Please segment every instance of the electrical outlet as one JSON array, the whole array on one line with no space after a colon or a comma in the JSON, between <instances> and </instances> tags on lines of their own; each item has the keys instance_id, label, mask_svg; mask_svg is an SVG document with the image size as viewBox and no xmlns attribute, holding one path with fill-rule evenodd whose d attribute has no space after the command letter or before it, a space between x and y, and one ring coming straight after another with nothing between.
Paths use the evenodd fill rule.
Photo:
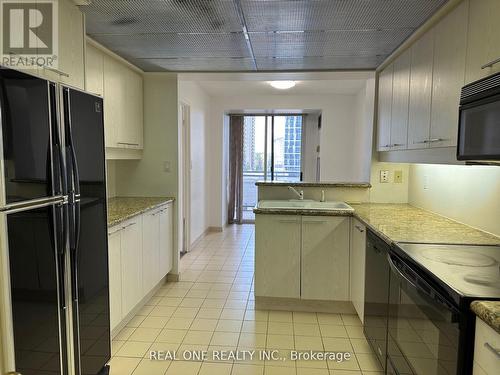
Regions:
<instances>
[{"instance_id":1,"label":"electrical outlet","mask_svg":"<svg viewBox=\"0 0 500 375\"><path fill-rule=\"evenodd\" d=\"M389 181L389 171L387 170L380 170L380 183L388 183Z\"/></svg>"},{"instance_id":2,"label":"electrical outlet","mask_svg":"<svg viewBox=\"0 0 500 375\"><path fill-rule=\"evenodd\" d=\"M394 172L394 183L402 183L403 181L403 171L399 170L395 171Z\"/></svg>"}]
</instances>

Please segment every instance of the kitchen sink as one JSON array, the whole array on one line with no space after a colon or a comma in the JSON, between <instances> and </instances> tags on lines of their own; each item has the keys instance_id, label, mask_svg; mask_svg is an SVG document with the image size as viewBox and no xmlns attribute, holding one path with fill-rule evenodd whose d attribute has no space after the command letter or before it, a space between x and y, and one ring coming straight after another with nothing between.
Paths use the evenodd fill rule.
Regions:
<instances>
[{"instance_id":1,"label":"kitchen sink","mask_svg":"<svg viewBox=\"0 0 500 375\"><path fill-rule=\"evenodd\" d=\"M263 200L258 202L257 208L262 209L269 209L292 210L290 211L303 209L308 210L328 211L330 210L351 212L355 210L345 202L333 201L322 202L310 200Z\"/></svg>"}]
</instances>

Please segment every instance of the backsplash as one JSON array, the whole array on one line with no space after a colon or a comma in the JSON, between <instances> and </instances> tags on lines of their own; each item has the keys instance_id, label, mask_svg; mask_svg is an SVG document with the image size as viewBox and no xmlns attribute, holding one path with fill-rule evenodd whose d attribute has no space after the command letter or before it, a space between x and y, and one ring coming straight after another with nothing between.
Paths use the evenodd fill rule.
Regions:
<instances>
[{"instance_id":1,"label":"backsplash","mask_svg":"<svg viewBox=\"0 0 500 375\"><path fill-rule=\"evenodd\" d=\"M494 166L467 166L410 164L408 202L415 206L432 211L463 223L491 233L500 236L500 167Z\"/></svg>"}]
</instances>

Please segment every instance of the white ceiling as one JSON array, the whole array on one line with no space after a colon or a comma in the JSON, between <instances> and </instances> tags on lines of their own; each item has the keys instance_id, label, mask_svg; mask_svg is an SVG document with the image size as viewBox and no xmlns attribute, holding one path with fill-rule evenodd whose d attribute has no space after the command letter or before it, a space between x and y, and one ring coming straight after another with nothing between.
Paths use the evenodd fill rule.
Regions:
<instances>
[{"instance_id":1,"label":"white ceiling","mask_svg":"<svg viewBox=\"0 0 500 375\"><path fill-rule=\"evenodd\" d=\"M208 94L216 96L253 95L325 95L334 94L353 95L359 92L366 84L366 80L374 76L374 72L331 72L329 73L290 73L268 74L260 73L218 74L183 74L179 75L179 80L184 81L196 81ZM296 86L287 90L279 90L270 86L268 82L272 80L285 80L283 79L294 80L297 82Z\"/></svg>"}]
</instances>

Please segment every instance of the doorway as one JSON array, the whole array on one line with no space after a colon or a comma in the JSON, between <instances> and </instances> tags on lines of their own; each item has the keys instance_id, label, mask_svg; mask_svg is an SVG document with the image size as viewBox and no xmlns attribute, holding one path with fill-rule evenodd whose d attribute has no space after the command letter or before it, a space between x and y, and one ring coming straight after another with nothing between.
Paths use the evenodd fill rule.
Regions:
<instances>
[{"instance_id":1,"label":"doorway","mask_svg":"<svg viewBox=\"0 0 500 375\"><path fill-rule=\"evenodd\" d=\"M302 138L304 122L304 115L290 114L273 115L244 115L243 130L243 185L242 222L251 224L255 219L253 209L258 202L256 181L302 181Z\"/></svg>"},{"instance_id":2,"label":"doorway","mask_svg":"<svg viewBox=\"0 0 500 375\"><path fill-rule=\"evenodd\" d=\"M187 253L190 249L190 237L191 189L191 161L190 116L190 106L184 103L181 103L181 113L182 135L182 175L182 220L181 224L182 228L182 233L181 256Z\"/></svg>"}]
</instances>

